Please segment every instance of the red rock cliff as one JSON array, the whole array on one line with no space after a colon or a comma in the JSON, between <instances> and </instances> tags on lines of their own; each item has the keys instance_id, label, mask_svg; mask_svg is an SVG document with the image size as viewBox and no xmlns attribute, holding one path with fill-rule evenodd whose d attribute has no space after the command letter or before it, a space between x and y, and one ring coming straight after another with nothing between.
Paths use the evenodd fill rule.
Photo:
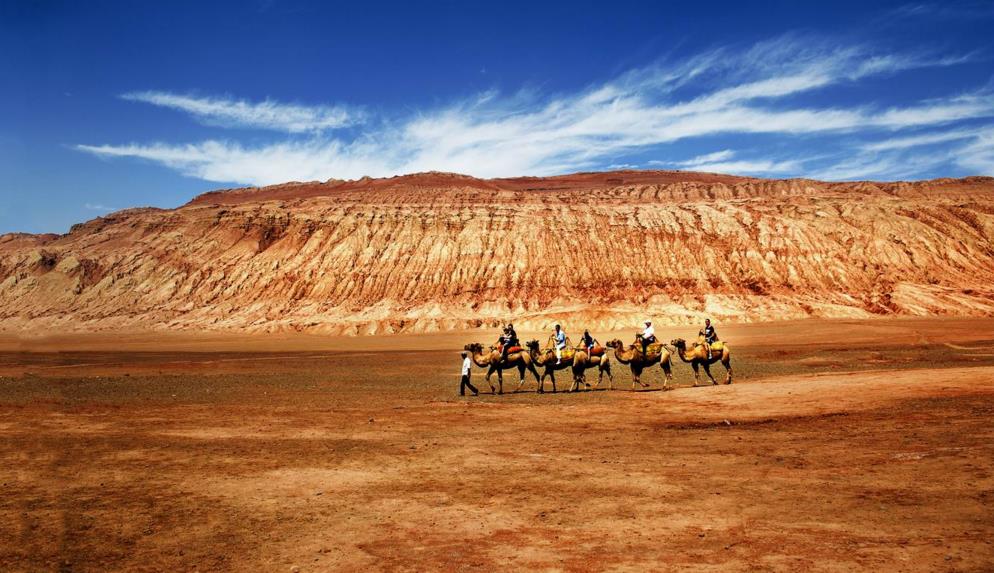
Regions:
<instances>
[{"instance_id":1,"label":"red rock cliff","mask_svg":"<svg viewBox=\"0 0 994 573\"><path fill-rule=\"evenodd\" d=\"M383 179L297 183L208 193L175 210L131 209L77 225L67 235L7 235L0 238L0 328L8 330L50 329L91 330L138 328L259 331L294 330L351 334L447 330L497 324L510 317L522 328L544 327L556 320L596 329L633 328L646 316L663 323L697 322L704 314L725 321L902 314L994 315L994 178L975 178L908 183L828 183L806 180L767 180L708 174L668 172L610 172L553 177L482 180L453 174L431 173Z\"/></svg>"}]
</instances>

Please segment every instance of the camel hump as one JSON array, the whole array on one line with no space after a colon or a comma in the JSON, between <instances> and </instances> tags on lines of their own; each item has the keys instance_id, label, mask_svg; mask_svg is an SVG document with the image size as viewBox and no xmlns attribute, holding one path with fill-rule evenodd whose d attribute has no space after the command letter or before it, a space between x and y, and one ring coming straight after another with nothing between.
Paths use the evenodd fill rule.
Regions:
<instances>
[{"instance_id":1,"label":"camel hump","mask_svg":"<svg viewBox=\"0 0 994 573\"><path fill-rule=\"evenodd\" d=\"M604 355L605 351L605 347L598 345L590 349L590 355L593 356L600 356Z\"/></svg>"},{"instance_id":2,"label":"camel hump","mask_svg":"<svg viewBox=\"0 0 994 573\"><path fill-rule=\"evenodd\" d=\"M520 352L524 350L524 348L516 345L517 346L512 346L508 348L508 354Z\"/></svg>"}]
</instances>

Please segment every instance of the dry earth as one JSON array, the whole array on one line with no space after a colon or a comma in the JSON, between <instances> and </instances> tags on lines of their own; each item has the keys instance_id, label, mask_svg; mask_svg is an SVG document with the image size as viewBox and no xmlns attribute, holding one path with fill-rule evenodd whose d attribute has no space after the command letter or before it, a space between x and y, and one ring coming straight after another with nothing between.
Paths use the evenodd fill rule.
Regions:
<instances>
[{"instance_id":1,"label":"dry earth","mask_svg":"<svg viewBox=\"0 0 994 573\"><path fill-rule=\"evenodd\" d=\"M477 334L392 340L403 350L387 350L366 339L281 338L277 339L95 336L0 339L0 571L214 570L477 571L528 569L555 571L992 571L994 564L994 323L992 319L863 320L735 326L722 331L733 345L737 384L659 392L660 373L652 373L653 391L537 395L531 382L520 395L456 397L457 348ZM677 381L687 385L691 370L678 364ZM627 387L628 374L618 370L618 386Z\"/></svg>"}]
</instances>

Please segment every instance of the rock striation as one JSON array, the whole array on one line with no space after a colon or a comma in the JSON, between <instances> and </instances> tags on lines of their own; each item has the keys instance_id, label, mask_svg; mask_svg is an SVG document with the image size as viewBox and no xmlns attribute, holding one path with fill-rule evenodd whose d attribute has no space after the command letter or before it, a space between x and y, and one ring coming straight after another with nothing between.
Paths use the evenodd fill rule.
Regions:
<instances>
[{"instance_id":1,"label":"rock striation","mask_svg":"<svg viewBox=\"0 0 994 573\"><path fill-rule=\"evenodd\" d=\"M128 209L77 225L66 235L0 235L0 330L93 331L124 329L228 330L246 332L304 331L348 335L442 331L494 326L512 317L519 328L547 328L553 321L600 330L631 329L647 316L661 323L691 323L710 315L721 322L884 315L994 316L994 177L888 183L830 183L808 180L769 180L712 174L660 171L622 171L549 177L482 180L456 174L426 173L383 179L297 183L205 193L178 209Z\"/></svg>"}]
</instances>

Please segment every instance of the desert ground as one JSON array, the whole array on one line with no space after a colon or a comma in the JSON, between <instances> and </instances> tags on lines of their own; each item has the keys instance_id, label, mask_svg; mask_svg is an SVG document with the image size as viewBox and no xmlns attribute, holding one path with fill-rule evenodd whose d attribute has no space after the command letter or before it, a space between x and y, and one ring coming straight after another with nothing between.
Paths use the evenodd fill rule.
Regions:
<instances>
[{"instance_id":1,"label":"desert ground","mask_svg":"<svg viewBox=\"0 0 994 573\"><path fill-rule=\"evenodd\" d=\"M531 378L517 394L491 395L479 369L473 371L480 397L458 397L459 351L465 343L496 338L491 331L394 337L239 336L136 333L0 336L0 571L432 571L542 570L547 571L992 571L994 562L994 319L908 318L770 323L717 327L733 350L734 385L692 387L691 367L675 363L677 390L661 391L661 371L651 370L649 391L631 392L630 373L615 363L615 389L539 395ZM664 328L660 338L693 337L695 328ZM516 373L505 380L505 392L515 389ZM598 334L631 340L632 332Z\"/></svg>"}]
</instances>

